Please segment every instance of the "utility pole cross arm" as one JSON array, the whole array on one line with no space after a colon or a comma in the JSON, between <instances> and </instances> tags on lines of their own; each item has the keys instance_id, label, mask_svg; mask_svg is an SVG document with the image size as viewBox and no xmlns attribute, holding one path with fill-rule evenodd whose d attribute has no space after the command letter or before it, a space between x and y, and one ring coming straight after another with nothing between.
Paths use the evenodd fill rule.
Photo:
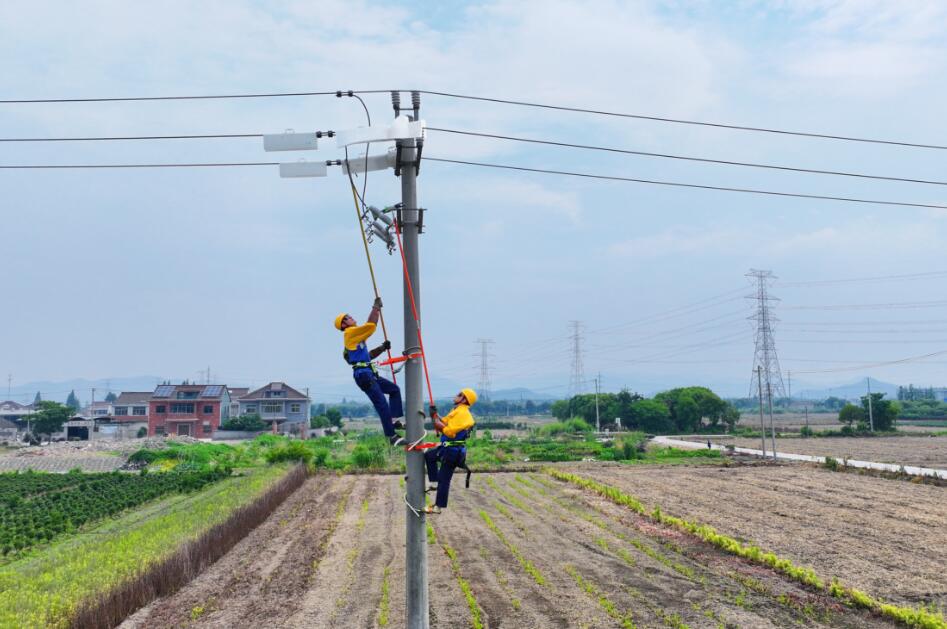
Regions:
<instances>
[{"instance_id":1,"label":"utility pole cross arm","mask_svg":"<svg viewBox=\"0 0 947 629\"><path fill-rule=\"evenodd\" d=\"M391 125L361 127L339 131L336 134L337 148L343 148L355 144L389 141L406 140L423 140L425 136L425 121L421 120L413 121L407 116L398 116Z\"/></svg>"}]
</instances>

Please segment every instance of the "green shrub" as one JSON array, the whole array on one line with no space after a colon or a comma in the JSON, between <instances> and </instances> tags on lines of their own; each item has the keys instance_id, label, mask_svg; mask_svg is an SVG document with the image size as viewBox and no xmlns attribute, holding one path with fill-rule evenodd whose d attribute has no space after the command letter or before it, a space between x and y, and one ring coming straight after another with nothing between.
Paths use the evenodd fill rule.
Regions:
<instances>
[{"instance_id":1,"label":"green shrub","mask_svg":"<svg viewBox=\"0 0 947 629\"><path fill-rule=\"evenodd\" d=\"M800 429L800 436L805 437L810 437L814 434L812 429L809 426L805 426Z\"/></svg>"},{"instance_id":2,"label":"green shrub","mask_svg":"<svg viewBox=\"0 0 947 629\"><path fill-rule=\"evenodd\" d=\"M319 447L321 448L316 448L313 452L313 457L312 462L315 467L326 467L330 452L328 449Z\"/></svg>"},{"instance_id":3,"label":"green shrub","mask_svg":"<svg viewBox=\"0 0 947 629\"><path fill-rule=\"evenodd\" d=\"M376 440L366 441L356 445L351 454L351 458L353 463L356 467L364 469L369 468L380 468L385 466L387 456L386 447L383 441Z\"/></svg>"},{"instance_id":4,"label":"green shrub","mask_svg":"<svg viewBox=\"0 0 947 629\"><path fill-rule=\"evenodd\" d=\"M822 465L825 468L832 471L838 471L839 467L839 463L838 460L832 457L826 457Z\"/></svg>"},{"instance_id":5,"label":"green shrub","mask_svg":"<svg viewBox=\"0 0 947 629\"><path fill-rule=\"evenodd\" d=\"M278 446L268 450L264 456L266 461L271 464L274 463L290 461L299 461L307 463L312 460L313 452L302 443L297 441L293 441L286 444Z\"/></svg>"}]
</instances>

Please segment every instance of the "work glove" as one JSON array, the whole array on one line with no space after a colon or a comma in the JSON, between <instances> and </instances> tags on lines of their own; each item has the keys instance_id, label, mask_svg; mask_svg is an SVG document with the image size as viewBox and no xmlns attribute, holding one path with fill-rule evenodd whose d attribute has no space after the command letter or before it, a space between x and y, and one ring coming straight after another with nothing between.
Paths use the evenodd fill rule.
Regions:
<instances>
[{"instance_id":1,"label":"work glove","mask_svg":"<svg viewBox=\"0 0 947 629\"><path fill-rule=\"evenodd\" d=\"M379 309L383 307L383 305L382 301L380 297L376 297L373 304L373 308Z\"/></svg>"},{"instance_id":2,"label":"work glove","mask_svg":"<svg viewBox=\"0 0 947 629\"><path fill-rule=\"evenodd\" d=\"M381 347L381 349L386 351L391 349L391 344L390 340L385 340L380 347Z\"/></svg>"},{"instance_id":3,"label":"work glove","mask_svg":"<svg viewBox=\"0 0 947 629\"><path fill-rule=\"evenodd\" d=\"M429 406L429 416L433 417L437 416L437 407L433 404Z\"/></svg>"}]
</instances>

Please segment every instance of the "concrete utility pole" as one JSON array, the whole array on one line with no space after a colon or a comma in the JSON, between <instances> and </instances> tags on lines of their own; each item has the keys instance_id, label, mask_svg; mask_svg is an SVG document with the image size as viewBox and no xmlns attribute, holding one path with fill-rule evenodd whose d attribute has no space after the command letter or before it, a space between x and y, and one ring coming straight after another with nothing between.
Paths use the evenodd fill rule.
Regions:
<instances>
[{"instance_id":1,"label":"concrete utility pole","mask_svg":"<svg viewBox=\"0 0 947 629\"><path fill-rule=\"evenodd\" d=\"M11 400L12 381L13 377L12 374L8 374L8 379L7 377L8 385L8 389L7 398Z\"/></svg>"},{"instance_id":2,"label":"concrete utility pole","mask_svg":"<svg viewBox=\"0 0 947 629\"><path fill-rule=\"evenodd\" d=\"M411 629L429 629L429 602L427 560L426 519L421 509L425 506L425 467L422 450L414 450L406 452L407 487L406 526L406 628ZM397 141L400 161L395 168L400 171L402 196L401 223L403 252L405 256L407 270L419 321L421 316L421 300L419 269L419 251L420 215L417 191L417 142L413 139ZM406 438L410 444L422 439L424 415L422 403L422 364L419 358L406 360L405 368ZM406 281L403 292L404 304L404 340L407 353L416 353L420 351L418 328L411 305L411 292ZM419 120L420 92L412 92L412 120ZM396 117L400 112L400 94L392 91L392 101Z\"/></svg>"},{"instance_id":3,"label":"concrete utility pole","mask_svg":"<svg viewBox=\"0 0 947 629\"><path fill-rule=\"evenodd\" d=\"M595 399L596 423L596 432L601 432L600 422L599 407L600 381L601 378L600 371L595 379L595 386L596 390Z\"/></svg>"},{"instance_id":4,"label":"concrete utility pole","mask_svg":"<svg viewBox=\"0 0 947 629\"><path fill-rule=\"evenodd\" d=\"M870 384L870 377L866 378L868 397L868 407L870 424L870 428L871 432L874 432L873 413L872 397L871 393Z\"/></svg>"},{"instance_id":5,"label":"concrete utility pole","mask_svg":"<svg viewBox=\"0 0 947 629\"><path fill-rule=\"evenodd\" d=\"M766 432L764 420L763 398L762 387L761 366L757 366L758 377L757 378L757 382L759 390L759 409L761 430L762 448L762 456L766 458Z\"/></svg>"}]
</instances>

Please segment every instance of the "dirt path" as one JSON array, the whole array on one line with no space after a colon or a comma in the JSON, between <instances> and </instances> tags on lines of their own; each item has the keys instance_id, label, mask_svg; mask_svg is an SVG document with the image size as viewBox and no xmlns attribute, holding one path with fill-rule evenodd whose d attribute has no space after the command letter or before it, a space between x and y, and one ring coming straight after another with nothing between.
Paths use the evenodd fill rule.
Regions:
<instances>
[{"instance_id":1,"label":"dirt path","mask_svg":"<svg viewBox=\"0 0 947 629\"><path fill-rule=\"evenodd\" d=\"M320 476L309 480L289 498L262 524L210 568L173 596L159 600L136 613L120 625L124 629L195 626L222 627L279 626L277 622L298 605L299 596L309 588L309 577L313 565L325 555L335 519L335 511L350 498L355 478Z\"/></svg>"},{"instance_id":2,"label":"dirt path","mask_svg":"<svg viewBox=\"0 0 947 629\"><path fill-rule=\"evenodd\" d=\"M912 604L933 599L943 607L947 602L947 509L945 488L843 473L835 473L807 466L783 465L734 468L687 467L663 468L606 467L575 470L619 487L643 501L648 508L658 505L669 513L712 525L720 531L759 545L801 565L812 566L823 577L837 576L844 581L884 600Z\"/></svg>"}]
</instances>

